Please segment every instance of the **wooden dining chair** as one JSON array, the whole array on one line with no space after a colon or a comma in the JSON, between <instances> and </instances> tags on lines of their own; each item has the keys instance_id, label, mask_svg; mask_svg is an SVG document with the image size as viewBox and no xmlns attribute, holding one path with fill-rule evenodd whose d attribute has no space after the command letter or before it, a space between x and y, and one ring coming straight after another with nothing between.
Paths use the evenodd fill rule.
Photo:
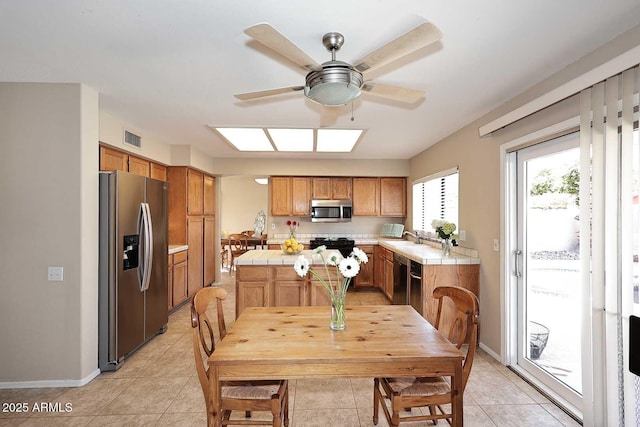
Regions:
<instances>
[{"instance_id":1,"label":"wooden dining chair","mask_svg":"<svg viewBox=\"0 0 640 427\"><path fill-rule=\"evenodd\" d=\"M228 234L228 243L230 251L230 272L233 268L235 271L234 259L248 251L248 237L246 234L238 233Z\"/></svg>"},{"instance_id":2,"label":"wooden dining chair","mask_svg":"<svg viewBox=\"0 0 640 427\"><path fill-rule=\"evenodd\" d=\"M275 427L288 426L289 422L288 413L288 381L245 381L221 382L221 395L222 425L271 425ZM213 324L217 323L220 340L226 336L226 330L222 302L228 296L225 289L217 287L207 287L198 291L193 298L191 308L191 315L192 335L196 369L207 407L207 413L211 410L209 406L209 389L208 368L205 359L215 351L215 337ZM269 411L272 415L272 420L251 420L251 411ZM245 418L237 419L230 419L232 411L245 411ZM216 313L213 321L206 315L212 311ZM215 300L216 304L211 303Z\"/></svg>"},{"instance_id":3,"label":"wooden dining chair","mask_svg":"<svg viewBox=\"0 0 640 427\"><path fill-rule=\"evenodd\" d=\"M390 427L397 427L400 422L432 420L435 425L439 419L445 419L451 424L452 413L443 410L443 405L451 403L451 393L450 384L444 377L414 377L410 378L374 378L374 404L373 423L377 425L379 408L381 406ZM462 394L466 386L475 354L477 342L479 315L478 300L475 294L463 288L442 286L435 289L433 293L434 298L438 300L438 308L435 327L441 332L459 349L466 346L466 352L463 363L462 382ZM430 415L412 415L400 418L400 412L404 410L409 411L415 407L427 407ZM390 400L391 411L385 403L385 399ZM445 300L450 300L453 304L445 304ZM451 320L442 324L444 319ZM447 322L450 326L445 328Z\"/></svg>"}]
</instances>

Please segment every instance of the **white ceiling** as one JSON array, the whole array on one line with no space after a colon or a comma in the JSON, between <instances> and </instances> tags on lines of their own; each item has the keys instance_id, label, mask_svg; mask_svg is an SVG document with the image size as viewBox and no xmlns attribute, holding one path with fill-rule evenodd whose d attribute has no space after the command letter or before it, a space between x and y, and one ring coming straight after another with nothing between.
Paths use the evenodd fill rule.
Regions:
<instances>
[{"instance_id":1,"label":"white ceiling","mask_svg":"<svg viewBox=\"0 0 640 427\"><path fill-rule=\"evenodd\" d=\"M0 0L0 82L82 82L100 91L100 108L122 119L145 134L171 144L189 144L214 157L250 157L408 159L632 27L640 23L640 2L636 0L528 0L445 1L425 0L346 0L328 3L286 0L91 0ZM426 100L411 107L365 95L354 103L351 122L351 106L340 107L338 118L330 128L365 128L365 134L352 154L238 153L206 126L319 127L321 108L298 92L250 102L236 100L232 94L305 84L303 70L247 37L242 30L257 23L268 22L321 64L331 58L320 41L324 33L337 30L345 36L345 44L338 54L338 60L354 61L428 19L444 33L441 41L367 76L378 82L427 90Z\"/></svg>"}]
</instances>

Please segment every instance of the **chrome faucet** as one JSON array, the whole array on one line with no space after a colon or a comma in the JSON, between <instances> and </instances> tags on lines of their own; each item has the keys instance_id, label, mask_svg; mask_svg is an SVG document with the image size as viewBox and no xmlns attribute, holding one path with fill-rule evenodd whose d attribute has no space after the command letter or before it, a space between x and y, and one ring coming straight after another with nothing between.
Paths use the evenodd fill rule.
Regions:
<instances>
[{"instance_id":1,"label":"chrome faucet","mask_svg":"<svg viewBox=\"0 0 640 427\"><path fill-rule=\"evenodd\" d=\"M422 240L422 237L417 233L419 232L413 233L412 233L408 231L404 231L403 236L405 235L409 235L413 237L415 239L415 243L418 244L420 244Z\"/></svg>"}]
</instances>

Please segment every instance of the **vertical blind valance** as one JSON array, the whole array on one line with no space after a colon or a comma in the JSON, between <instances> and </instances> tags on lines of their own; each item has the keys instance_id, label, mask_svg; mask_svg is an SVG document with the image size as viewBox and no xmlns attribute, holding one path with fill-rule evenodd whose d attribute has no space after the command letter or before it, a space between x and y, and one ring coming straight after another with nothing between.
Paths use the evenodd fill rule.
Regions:
<instances>
[{"instance_id":1,"label":"vertical blind valance","mask_svg":"<svg viewBox=\"0 0 640 427\"><path fill-rule=\"evenodd\" d=\"M633 188L633 157L634 109L638 103L639 66L636 66L582 91L580 95L580 130L581 152L580 181L580 236L581 278L584 291L584 306L588 307L583 314L583 339L590 344L582 347L591 349L583 375L583 382L591 384L584 396L584 425L638 426L639 398L637 391L638 378L628 372L628 319L633 309L633 290L634 248L636 256L639 249L633 247L633 204L635 194ZM604 341L604 347L595 344ZM637 159L640 153L634 153Z\"/></svg>"}]
</instances>

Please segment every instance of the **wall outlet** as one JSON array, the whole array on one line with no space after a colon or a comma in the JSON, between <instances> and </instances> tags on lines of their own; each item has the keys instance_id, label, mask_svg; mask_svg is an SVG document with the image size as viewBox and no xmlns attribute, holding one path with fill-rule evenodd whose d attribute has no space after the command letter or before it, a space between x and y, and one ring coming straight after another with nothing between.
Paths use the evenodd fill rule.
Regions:
<instances>
[{"instance_id":1,"label":"wall outlet","mask_svg":"<svg viewBox=\"0 0 640 427\"><path fill-rule=\"evenodd\" d=\"M274 223L271 224L271 229L274 230L275 230L276 226L276 224Z\"/></svg>"},{"instance_id":2,"label":"wall outlet","mask_svg":"<svg viewBox=\"0 0 640 427\"><path fill-rule=\"evenodd\" d=\"M458 240L463 241L467 240L466 239L466 231L464 230L460 230L458 234Z\"/></svg>"},{"instance_id":3,"label":"wall outlet","mask_svg":"<svg viewBox=\"0 0 640 427\"><path fill-rule=\"evenodd\" d=\"M48 267L48 281L56 281L60 282L63 281L63 267Z\"/></svg>"},{"instance_id":4,"label":"wall outlet","mask_svg":"<svg viewBox=\"0 0 640 427\"><path fill-rule=\"evenodd\" d=\"M499 252L500 248L499 240L497 239L493 239L493 250L497 252Z\"/></svg>"}]
</instances>

